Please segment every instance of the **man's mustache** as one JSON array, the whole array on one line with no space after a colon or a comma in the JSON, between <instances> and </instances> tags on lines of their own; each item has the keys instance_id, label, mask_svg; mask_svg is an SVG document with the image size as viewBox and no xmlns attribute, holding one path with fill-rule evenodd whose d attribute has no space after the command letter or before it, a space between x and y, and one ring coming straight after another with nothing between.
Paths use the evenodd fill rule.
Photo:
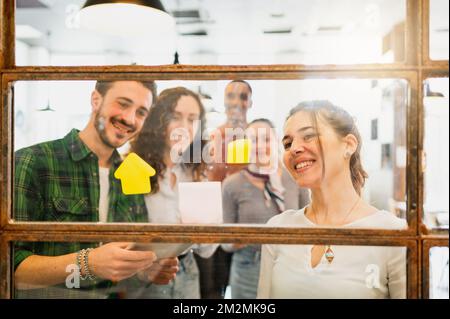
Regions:
<instances>
[{"instance_id":1,"label":"man's mustache","mask_svg":"<svg viewBox=\"0 0 450 319\"><path fill-rule=\"evenodd\" d=\"M121 119L114 118L112 119L115 123L116 122L122 125L128 129L128 130L132 132L136 131L136 126L130 124Z\"/></svg>"}]
</instances>

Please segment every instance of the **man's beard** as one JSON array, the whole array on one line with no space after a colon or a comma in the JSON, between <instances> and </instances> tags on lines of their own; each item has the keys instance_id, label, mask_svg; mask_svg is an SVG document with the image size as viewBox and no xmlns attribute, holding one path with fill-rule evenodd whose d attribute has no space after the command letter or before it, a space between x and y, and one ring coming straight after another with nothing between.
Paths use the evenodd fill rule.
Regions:
<instances>
[{"instance_id":1,"label":"man's beard","mask_svg":"<svg viewBox=\"0 0 450 319\"><path fill-rule=\"evenodd\" d=\"M229 119L229 124L234 128L245 128L246 126L246 122L244 118L240 118L234 117Z\"/></svg>"},{"instance_id":2,"label":"man's beard","mask_svg":"<svg viewBox=\"0 0 450 319\"><path fill-rule=\"evenodd\" d=\"M246 117L246 115L244 110L241 109L237 112L236 112L227 115L227 121L230 126L234 128L240 128L238 127L244 128L247 126ZM236 106L233 107L236 108Z\"/></svg>"},{"instance_id":3,"label":"man's beard","mask_svg":"<svg viewBox=\"0 0 450 319\"><path fill-rule=\"evenodd\" d=\"M102 106L101 106L99 111L96 115L95 118L94 125L100 138L104 145L105 145L111 148L117 148L121 146L127 142L128 140L121 144L114 144L108 137L105 128L107 119L101 114ZM123 125L129 126L131 130L135 131L135 128L128 125L122 121L121 120L117 120L117 122L119 122Z\"/></svg>"},{"instance_id":4,"label":"man's beard","mask_svg":"<svg viewBox=\"0 0 450 319\"><path fill-rule=\"evenodd\" d=\"M96 114L95 119L94 125L99 136L104 145L105 145L111 148L115 148L118 147L111 142L107 136L105 128L105 118L99 113Z\"/></svg>"}]
</instances>

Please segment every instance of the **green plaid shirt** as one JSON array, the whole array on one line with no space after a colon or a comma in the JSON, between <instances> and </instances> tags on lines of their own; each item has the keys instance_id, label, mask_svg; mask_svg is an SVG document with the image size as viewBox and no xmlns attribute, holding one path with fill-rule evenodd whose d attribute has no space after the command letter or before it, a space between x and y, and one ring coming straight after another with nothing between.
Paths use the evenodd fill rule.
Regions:
<instances>
[{"instance_id":1,"label":"green plaid shirt","mask_svg":"<svg viewBox=\"0 0 450 319\"><path fill-rule=\"evenodd\" d=\"M15 154L14 195L14 217L16 221L78 222L99 222L99 197L100 192L98 158L80 139L78 130L74 129L62 139L39 144L19 150ZM122 161L116 149L112 156L112 164L109 177L109 201L108 222L147 222L148 218L144 200L142 195L123 195L120 181L114 178L113 174ZM99 243L45 242L16 242L15 246L14 263L15 270L23 260L31 255L57 256L76 252L83 248L96 247ZM66 296L62 289L72 291L76 294L78 289L68 289L61 285L54 296L49 288L47 294L43 296L41 288L39 297L61 297ZM85 298L90 296L81 296Z\"/></svg>"}]
</instances>

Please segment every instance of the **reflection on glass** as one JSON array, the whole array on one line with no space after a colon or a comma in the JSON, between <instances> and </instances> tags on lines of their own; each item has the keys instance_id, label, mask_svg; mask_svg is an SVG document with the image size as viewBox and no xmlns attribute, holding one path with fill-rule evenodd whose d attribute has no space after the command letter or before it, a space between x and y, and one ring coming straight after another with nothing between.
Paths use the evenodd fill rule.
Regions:
<instances>
[{"instance_id":1,"label":"reflection on glass","mask_svg":"<svg viewBox=\"0 0 450 319\"><path fill-rule=\"evenodd\" d=\"M108 243L16 242L14 246L15 298L65 298L102 299L106 298L117 299L138 299L142 298L153 299L167 298L174 299L200 299L199 271L193 254L201 254L201 250L208 246L212 252L218 246L214 244L169 244L112 242Z\"/></svg>"},{"instance_id":2,"label":"reflection on glass","mask_svg":"<svg viewBox=\"0 0 450 319\"><path fill-rule=\"evenodd\" d=\"M406 298L406 248L400 247L327 246L307 245L264 245L262 251L260 279L259 277L258 298L343 298L366 299L385 298L402 299ZM330 258L327 248L333 247L334 258Z\"/></svg>"},{"instance_id":3,"label":"reflection on glass","mask_svg":"<svg viewBox=\"0 0 450 319\"><path fill-rule=\"evenodd\" d=\"M430 263L429 267L430 273L430 299L449 299L449 247L434 247L430 249Z\"/></svg>"},{"instance_id":4,"label":"reflection on glass","mask_svg":"<svg viewBox=\"0 0 450 319\"><path fill-rule=\"evenodd\" d=\"M93 222L115 221L120 222L144 222L148 220L142 196L134 194L129 195L122 191L121 181L112 177L123 161L117 149L136 136L141 130L156 94L156 87L153 81L144 82L126 81L106 82L98 80L90 98L91 110L88 121L80 132L75 128L67 128L63 138L44 142L20 149L15 152L14 197L14 218L20 221ZM39 109L30 113L55 113L59 112ZM89 104L87 97L82 103Z\"/></svg>"},{"instance_id":5,"label":"reflection on glass","mask_svg":"<svg viewBox=\"0 0 450 319\"><path fill-rule=\"evenodd\" d=\"M198 266L198 260L209 260L197 255L199 247L212 246L217 249L215 244L137 243L65 243L59 242L38 243L16 242L14 246L15 298L90 298L133 299L137 298L154 299L198 299L208 297L200 287L209 284L229 271L230 275L220 298L230 299L241 298L247 299L264 298L406 298L406 248L402 247L339 246L330 245L335 255L332 261L321 246L305 245L263 245L262 253L247 254L249 250L261 251L261 245L244 245L248 249L241 248L231 255L231 264L222 266L213 274ZM239 250L247 252L239 254ZM115 265L120 265L120 271Z\"/></svg>"},{"instance_id":6,"label":"reflection on glass","mask_svg":"<svg viewBox=\"0 0 450 319\"><path fill-rule=\"evenodd\" d=\"M168 12L175 18L176 32L161 25L157 28L147 28L138 32L128 32L127 36L111 35L112 29L107 33L94 32L84 28L78 12L85 1L78 0L43 1L39 8L24 1L18 2L16 14L16 60L18 65L115 65L119 64L162 65L175 63L177 51L180 64L208 65L265 64L355 64L359 63L402 62L404 55L404 29L406 13L406 0L347 0L344 6L336 1L319 0L313 1L282 1L262 0L255 2L232 0L223 1L207 0L193 2L166 0L161 1ZM148 23L135 23L140 26Z\"/></svg>"},{"instance_id":7,"label":"reflection on glass","mask_svg":"<svg viewBox=\"0 0 450 319\"><path fill-rule=\"evenodd\" d=\"M448 229L449 221L449 200L448 196L449 188L449 113L448 86L449 82L448 78L441 78L439 79L429 79L424 83L425 89L424 105L425 111L424 162L424 167L425 171L424 176L424 205L425 221L429 227L434 228Z\"/></svg>"},{"instance_id":8,"label":"reflection on glass","mask_svg":"<svg viewBox=\"0 0 450 319\"><path fill-rule=\"evenodd\" d=\"M346 110L345 122L352 123L351 128L358 128L361 139L354 143L348 140L338 148L331 148L332 152L343 150L341 155L331 157L352 160L352 155L361 144L360 156L363 169L369 176L360 192L363 200L383 213L390 212L400 218L406 218L406 108L408 89L405 81L393 79L355 80L321 80L194 81L157 81L159 98L146 83L127 81L113 82L110 87L90 81L38 81L16 82L14 89L15 132L14 137L16 167L15 178L14 218L22 221L31 220L77 222L131 222L180 223L196 220L193 216L182 216L187 211L195 211L196 202L189 203L180 209L178 198L189 199L184 190L190 191L189 182L222 182L222 198L216 194L213 184L204 188L206 198L217 203L222 201L224 223L263 224L283 210L304 208L310 201L309 186L295 178L296 174L285 160L286 151L281 140L286 135L285 124L290 110L303 101L325 100ZM121 180L115 179L114 173L121 161L130 151L135 152L156 170L156 175L150 177L152 193L141 195L123 195ZM226 144L237 138L248 138L252 147L251 164L226 164ZM340 207L342 211L350 211L350 217L340 224L349 224L356 214L348 207ZM325 135L321 137L324 154L331 154ZM221 218L205 215L204 223L217 223ZM251 214L257 204L267 212L258 216ZM320 148L317 148L310 160L320 160ZM332 126L326 120L319 130ZM310 116L294 120L298 124ZM324 114L318 114L318 124ZM323 221L319 211L319 225ZM369 228L377 225L366 224Z\"/></svg>"},{"instance_id":9,"label":"reflection on glass","mask_svg":"<svg viewBox=\"0 0 450 319\"><path fill-rule=\"evenodd\" d=\"M449 60L449 2L446 0L430 0L430 15L429 52L431 60Z\"/></svg>"}]
</instances>

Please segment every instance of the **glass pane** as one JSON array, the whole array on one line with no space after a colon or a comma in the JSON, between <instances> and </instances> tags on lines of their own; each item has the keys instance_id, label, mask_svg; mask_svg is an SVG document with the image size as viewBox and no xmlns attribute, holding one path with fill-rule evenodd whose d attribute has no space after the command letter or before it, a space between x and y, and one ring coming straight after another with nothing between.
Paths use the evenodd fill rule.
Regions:
<instances>
[{"instance_id":1,"label":"glass pane","mask_svg":"<svg viewBox=\"0 0 450 319\"><path fill-rule=\"evenodd\" d=\"M430 43L429 52L431 60L449 60L449 2L445 0L430 0Z\"/></svg>"},{"instance_id":2,"label":"glass pane","mask_svg":"<svg viewBox=\"0 0 450 319\"><path fill-rule=\"evenodd\" d=\"M320 209L308 211L303 223L287 220L280 226L295 227L309 227L313 224L370 228L402 228L406 226L406 116L408 89L406 81L397 79L319 79L305 80L205 81L157 81L159 97L150 109L149 89L141 83L130 81L112 82L106 92L103 84L86 81L31 81L14 83L15 136L15 219L24 221L31 220L77 222L99 221L201 224L265 224L270 218L288 209L300 210L310 202L310 194L320 189L331 195L347 186L340 201L337 197L332 202L344 204L330 209L337 214L332 216ZM137 165L127 159L124 167L139 165L140 176L130 177L118 169L121 162L115 148L123 158L133 151L144 160ZM297 136L296 125L311 127L312 133ZM302 101L303 112L296 113L286 122L290 110ZM334 188L325 190L326 181L334 181ZM365 172L369 177L362 188ZM290 138L292 148L287 146Z\"/></svg>"},{"instance_id":3,"label":"glass pane","mask_svg":"<svg viewBox=\"0 0 450 319\"><path fill-rule=\"evenodd\" d=\"M430 299L449 299L449 247L434 247L430 249L430 263L429 267L430 275Z\"/></svg>"},{"instance_id":4,"label":"glass pane","mask_svg":"<svg viewBox=\"0 0 450 319\"><path fill-rule=\"evenodd\" d=\"M449 187L449 93L448 88L449 82L448 78L441 78L425 80L425 96L424 100L425 116L424 157L425 174L424 175L424 203L425 221L429 227L434 228L448 229L449 225L449 199L448 197Z\"/></svg>"},{"instance_id":5,"label":"glass pane","mask_svg":"<svg viewBox=\"0 0 450 319\"><path fill-rule=\"evenodd\" d=\"M171 64L175 62L175 52L178 52L178 62L182 64L207 65L292 64L347 64L404 62L404 51L406 0L359 0L331 1L327 0L299 1L254 0L250 1L232 0L194 0L186 1L162 0L163 5L174 18L175 24L141 27L152 20L145 19L138 23L138 28L122 35L88 29L79 13L85 1L79 0L17 2L16 27L16 65L128 65L132 64L145 65ZM120 16L120 34L131 25L135 25L139 18L127 22L123 12ZM100 27L105 28L106 21ZM116 22L112 27L118 27Z\"/></svg>"},{"instance_id":6,"label":"glass pane","mask_svg":"<svg viewBox=\"0 0 450 319\"><path fill-rule=\"evenodd\" d=\"M15 270L15 298L55 298L186 299L213 298L223 299L288 298L302 299L319 298L386 299L406 299L407 248L403 247L355 246L269 245L197 244L129 243L32 243L16 242L14 258ZM126 264L126 269L116 272L115 263ZM82 249L89 249L87 256Z\"/></svg>"}]
</instances>

